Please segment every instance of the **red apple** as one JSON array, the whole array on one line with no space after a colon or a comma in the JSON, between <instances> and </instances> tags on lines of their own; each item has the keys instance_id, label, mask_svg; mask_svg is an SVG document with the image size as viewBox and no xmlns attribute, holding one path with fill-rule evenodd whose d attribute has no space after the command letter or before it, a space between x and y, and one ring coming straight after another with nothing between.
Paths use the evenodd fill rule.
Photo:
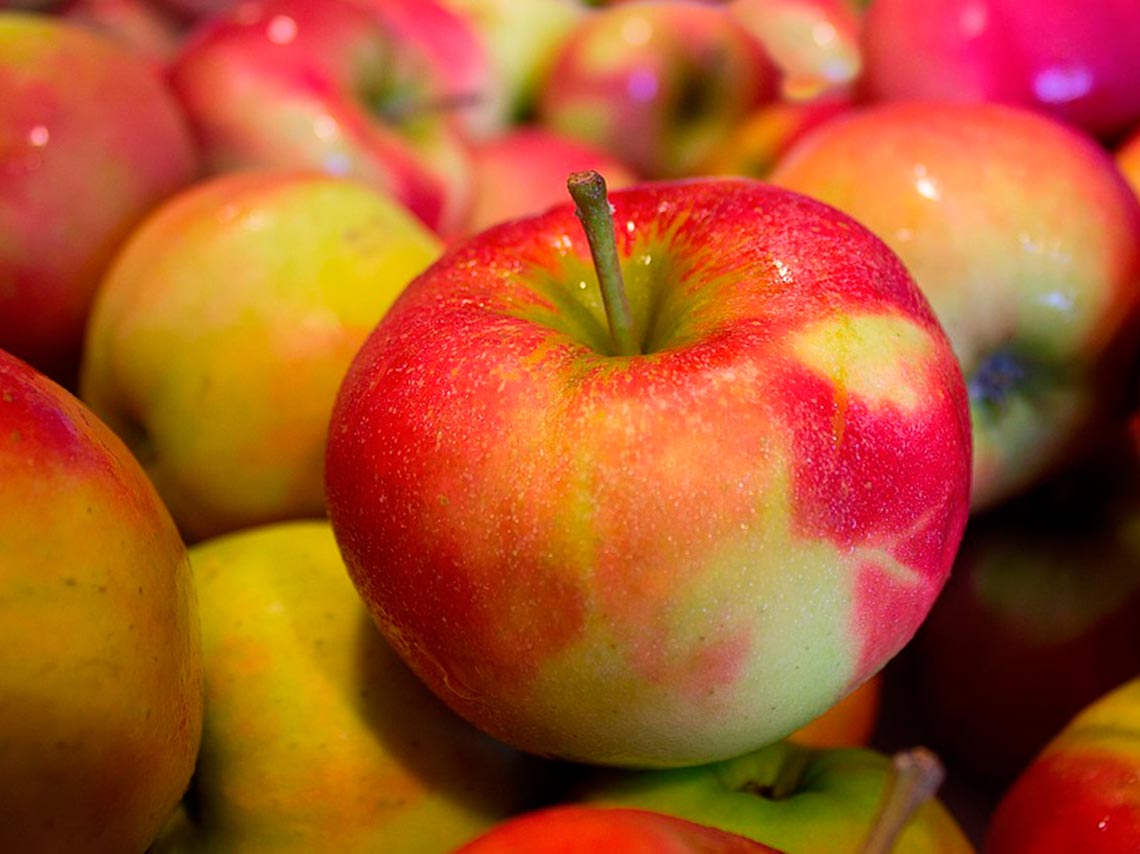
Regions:
<instances>
[{"instance_id":1,"label":"red apple","mask_svg":"<svg viewBox=\"0 0 1140 854\"><path fill-rule=\"evenodd\" d=\"M606 175L608 184L615 189L635 184L637 178L629 168L604 151L539 127L521 127L475 146L472 152L474 183L474 202L465 231L473 233L506 220L540 212L566 200L565 176L574 171L593 169Z\"/></svg>"},{"instance_id":2,"label":"red apple","mask_svg":"<svg viewBox=\"0 0 1140 854\"><path fill-rule=\"evenodd\" d=\"M415 50L369 10L349 0L261 0L240 5L199 32L172 66L170 78L200 139L209 168L214 172L253 167L318 168L330 174L355 177L397 198L431 228L448 232L461 225L469 199L469 163L449 104L440 104Z\"/></svg>"},{"instance_id":3,"label":"red apple","mask_svg":"<svg viewBox=\"0 0 1140 854\"><path fill-rule=\"evenodd\" d=\"M776 96L779 74L755 38L724 9L678 0L659 2L633 2L598 11L581 23L564 42L547 77L538 106L539 123L613 153L641 175L653 178L690 175L724 134L753 109Z\"/></svg>"},{"instance_id":4,"label":"red apple","mask_svg":"<svg viewBox=\"0 0 1140 854\"><path fill-rule=\"evenodd\" d=\"M147 60L103 36L53 18L11 12L0 14L0 346L69 385L73 384L90 304L101 274L124 237L153 206L194 178L197 166L193 144L176 103Z\"/></svg>"},{"instance_id":5,"label":"red apple","mask_svg":"<svg viewBox=\"0 0 1140 854\"><path fill-rule=\"evenodd\" d=\"M603 808L566 805L525 814L506 822L458 849L457 854L596 854L600 852L620 852L628 854L781 854L775 850L746 838L677 818L644 810Z\"/></svg>"},{"instance_id":6,"label":"red apple","mask_svg":"<svg viewBox=\"0 0 1140 854\"><path fill-rule=\"evenodd\" d=\"M1086 135L1037 113L998 105L914 102L878 105L841 116L809 133L784 156L770 178L776 183L819 199L855 217L895 249L927 296L953 344L969 384L974 442L973 505L976 510L994 506L1051 472L1083 442L1090 427L1121 404L1137 342L1140 316L1140 206L1105 151Z\"/></svg>"},{"instance_id":7,"label":"red apple","mask_svg":"<svg viewBox=\"0 0 1140 854\"><path fill-rule=\"evenodd\" d=\"M884 99L915 98L963 101L992 101L1035 108L1103 137L1117 136L1140 120L1140 5L1134 0L877 0L869 6L864 24L865 84L871 97Z\"/></svg>"},{"instance_id":8,"label":"red apple","mask_svg":"<svg viewBox=\"0 0 1140 854\"><path fill-rule=\"evenodd\" d=\"M68 21L89 27L107 35L147 57L161 69L175 54L181 42L182 28L173 14L147 0L70 0L60 11L60 15Z\"/></svg>"},{"instance_id":9,"label":"red apple","mask_svg":"<svg viewBox=\"0 0 1140 854\"><path fill-rule=\"evenodd\" d=\"M966 519L970 450L965 387L944 334L905 269L884 244L848 217L809 199L752 181L708 179L640 186L612 194L618 245L602 273L615 320L608 326L588 243L570 205L490 229L453 249L409 285L358 353L340 389L331 422L326 471L329 513L351 574L384 634L424 680L460 714L505 741L538 753L610 764L660 766L693 764L738 754L793 731L870 677L910 639L946 579ZM628 287L628 317L610 288L618 260ZM593 240L604 241L608 230L588 213Z\"/></svg>"}]
</instances>

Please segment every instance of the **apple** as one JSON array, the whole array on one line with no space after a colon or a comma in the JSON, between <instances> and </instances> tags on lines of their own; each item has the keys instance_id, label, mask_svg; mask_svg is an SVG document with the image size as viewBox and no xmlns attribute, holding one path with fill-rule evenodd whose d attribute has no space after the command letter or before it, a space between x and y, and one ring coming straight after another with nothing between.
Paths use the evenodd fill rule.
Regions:
<instances>
[{"instance_id":1,"label":"apple","mask_svg":"<svg viewBox=\"0 0 1140 854\"><path fill-rule=\"evenodd\" d=\"M1119 147L1115 153L1115 157L1117 165L1133 190L1140 196L1140 126Z\"/></svg>"},{"instance_id":2,"label":"apple","mask_svg":"<svg viewBox=\"0 0 1140 854\"><path fill-rule=\"evenodd\" d=\"M7 852L81 851L96 854L143 850L152 842L189 783L198 747L202 713L201 656L198 618L187 553L172 520L138 464L110 430L68 392L11 354L0 351L0 670L0 848Z\"/></svg>"},{"instance_id":3,"label":"apple","mask_svg":"<svg viewBox=\"0 0 1140 854\"><path fill-rule=\"evenodd\" d=\"M0 346L72 388L90 304L102 272L124 237L151 208L195 178L197 165L193 143L176 102L145 58L105 37L46 15L0 12Z\"/></svg>"},{"instance_id":4,"label":"apple","mask_svg":"<svg viewBox=\"0 0 1140 854\"><path fill-rule=\"evenodd\" d=\"M564 202L566 197L565 178L570 172L593 169L606 175L608 185L615 189L633 185L638 179L630 169L604 151L537 126L517 128L475 146L472 150L474 201L465 231L473 233L506 220L541 212L551 206Z\"/></svg>"},{"instance_id":5,"label":"apple","mask_svg":"<svg viewBox=\"0 0 1140 854\"><path fill-rule=\"evenodd\" d=\"M950 766L994 788L1004 788L1078 711L1115 686L1140 673L1140 453L1123 434L1098 437L1091 457L1020 497L970 522L951 578L909 649L913 657L911 695L921 721L923 741L938 750Z\"/></svg>"},{"instance_id":6,"label":"apple","mask_svg":"<svg viewBox=\"0 0 1140 854\"><path fill-rule=\"evenodd\" d=\"M673 817L642 810L593 808L573 805L562 805L526 814L508 821L458 849L457 854L517 854L524 851L530 854L591 854L620 851L624 854L781 854L775 850L742 837Z\"/></svg>"},{"instance_id":7,"label":"apple","mask_svg":"<svg viewBox=\"0 0 1140 854\"><path fill-rule=\"evenodd\" d=\"M543 765L488 738L452 714L423 687L377 633L346 572L327 521L299 521L248 529L195 545L190 552L202 620L206 707L200 759L185 813L174 821L153 853L190 852L378 852L406 854L449 850L530 805Z\"/></svg>"},{"instance_id":8,"label":"apple","mask_svg":"<svg viewBox=\"0 0 1140 854\"><path fill-rule=\"evenodd\" d=\"M972 854L973 848L952 816L939 801L929 797L941 781L941 769L936 759L922 751L900 754L896 759L865 748L817 749L782 741L725 761L692 768L645 771L597 771L583 779L575 795L582 803L594 806L642 809L665 813L753 839L791 854L869 854L880 851L895 854ZM900 774L900 763L919 763Z\"/></svg>"},{"instance_id":9,"label":"apple","mask_svg":"<svg viewBox=\"0 0 1140 854\"><path fill-rule=\"evenodd\" d=\"M790 734L788 738L799 744L819 748L864 746L870 743L876 725L881 704L883 678L880 672L861 685L822 714Z\"/></svg>"},{"instance_id":10,"label":"apple","mask_svg":"<svg viewBox=\"0 0 1140 854\"><path fill-rule=\"evenodd\" d=\"M1125 854L1140 848L1140 678L1135 678L1107 693L1082 711L1048 744L1002 799L986 833L984 854Z\"/></svg>"},{"instance_id":11,"label":"apple","mask_svg":"<svg viewBox=\"0 0 1140 854\"><path fill-rule=\"evenodd\" d=\"M1036 109L1104 138L1113 138L1140 122L1140 10L1135 0L875 0L867 9L863 33L865 88L873 99L919 99L998 102Z\"/></svg>"},{"instance_id":12,"label":"apple","mask_svg":"<svg viewBox=\"0 0 1140 854\"><path fill-rule=\"evenodd\" d=\"M563 44L547 76L537 107L538 123L610 152L645 178L689 176L724 134L753 109L775 97L779 85L778 72L759 44L726 9L678 0L659 2L634 2L599 10L581 22Z\"/></svg>"},{"instance_id":13,"label":"apple","mask_svg":"<svg viewBox=\"0 0 1140 854\"><path fill-rule=\"evenodd\" d=\"M918 282L951 340L969 385L974 451L972 506L976 510L992 507L1037 482L1071 455L1094 424L1121 404L1128 367L1136 350L1140 284L1140 206L1106 153L1087 136L1040 114L1001 105L913 102L876 105L838 117L809 133L785 155L771 175L771 181L836 206L874 231L895 250Z\"/></svg>"},{"instance_id":14,"label":"apple","mask_svg":"<svg viewBox=\"0 0 1140 854\"><path fill-rule=\"evenodd\" d=\"M421 677L456 711L496 737L536 753L603 764L657 766L696 764L743 753L797 729L870 677L912 637L945 580L967 516L970 440L965 387L944 333L897 257L855 221L810 199L750 180L710 179L647 184L612 194L613 220L598 176L576 173L570 184L586 221L587 239L571 205L495 227L453 248L409 285L359 351L342 384L331 418L326 473L329 514L352 577L384 634ZM601 252L601 292L591 246Z\"/></svg>"},{"instance_id":15,"label":"apple","mask_svg":"<svg viewBox=\"0 0 1140 854\"><path fill-rule=\"evenodd\" d=\"M170 78L200 140L209 169L218 172L255 167L320 169L333 175L355 177L398 199L434 230L447 233L461 226L469 199L469 164L454 112L457 105L450 96L442 101L424 74L419 52L367 7L349 0L255 0L211 21L192 38L172 66Z\"/></svg>"},{"instance_id":16,"label":"apple","mask_svg":"<svg viewBox=\"0 0 1140 854\"><path fill-rule=\"evenodd\" d=\"M149 58L161 71L177 51L182 39L182 29L178 20L170 13L148 0L70 0L58 12L66 21L86 26L111 37Z\"/></svg>"},{"instance_id":17,"label":"apple","mask_svg":"<svg viewBox=\"0 0 1140 854\"><path fill-rule=\"evenodd\" d=\"M316 173L249 172L220 176L198 184L168 201L137 229L111 267L93 308L80 385L83 398L127 443L143 463L187 538L194 540L273 520L324 515L323 461L328 419L340 381L358 347L403 287L442 252L439 240L400 205L361 183Z\"/></svg>"}]
</instances>

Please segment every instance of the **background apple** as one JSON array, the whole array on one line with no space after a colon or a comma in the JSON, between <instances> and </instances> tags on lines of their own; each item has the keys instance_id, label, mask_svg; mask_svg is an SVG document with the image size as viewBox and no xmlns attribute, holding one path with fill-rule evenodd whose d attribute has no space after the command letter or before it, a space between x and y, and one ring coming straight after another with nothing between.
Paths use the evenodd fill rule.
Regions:
<instances>
[{"instance_id":1,"label":"background apple","mask_svg":"<svg viewBox=\"0 0 1140 854\"><path fill-rule=\"evenodd\" d=\"M1130 136L1126 140L1116 151L1116 161L1124 176L1136 193L1140 195L1140 125L1137 130Z\"/></svg>"},{"instance_id":2,"label":"background apple","mask_svg":"<svg viewBox=\"0 0 1140 854\"><path fill-rule=\"evenodd\" d=\"M172 59L180 45L183 34L181 24L175 16L149 0L69 0L58 13L69 22L89 27L114 39L148 58L161 69Z\"/></svg>"},{"instance_id":3,"label":"background apple","mask_svg":"<svg viewBox=\"0 0 1140 854\"><path fill-rule=\"evenodd\" d=\"M1140 123L1140 55L1135 48L1140 38L1140 5L1131 0L972 0L876 0L868 6L863 33L866 90L875 99L921 99L998 102L1033 108L1074 124L1100 137L1112 138Z\"/></svg>"},{"instance_id":4,"label":"background apple","mask_svg":"<svg viewBox=\"0 0 1140 854\"><path fill-rule=\"evenodd\" d=\"M451 101L442 102L417 48L362 4L344 0L254 0L216 18L198 32L171 68L170 80L192 122L210 169L215 172L255 167L314 168L339 176L353 176L400 200L431 228L445 232L460 228L469 200L469 166Z\"/></svg>"},{"instance_id":5,"label":"background apple","mask_svg":"<svg viewBox=\"0 0 1140 854\"><path fill-rule=\"evenodd\" d=\"M911 637L946 578L966 517L970 441L962 376L942 331L901 264L877 238L840 213L803 197L748 180L697 180L644 186L611 194L638 355L615 356L585 238L570 205L491 229L454 248L408 287L362 347L342 384L331 422L326 477L330 516L352 576L384 633L420 676L457 711L496 736L540 754L621 765L683 765L735 755L793 731L870 677Z\"/></svg>"},{"instance_id":6,"label":"background apple","mask_svg":"<svg viewBox=\"0 0 1140 854\"><path fill-rule=\"evenodd\" d=\"M0 346L69 386L73 386L89 307L100 276L124 237L154 205L192 180L198 169L193 145L176 102L145 59L109 39L49 16L0 12Z\"/></svg>"},{"instance_id":7,"label":"background apple","mask_svg":"<svg viewBox=\"0 0 1140 854\"><path fill-rule=\"evenodd\" d=\"M673 177L692 174L714 145L740 118L778 93L779 75L758 42L722 8L675 0L629 3L595 12L576 27L563 44L544 83L538 106L538 122L559 132L609 151L646 178Z\"/></svg>"},{"instance_id":8,"label":"background apple","mask_svg":"<svg viewBox=\"0 0 1140 854\"><path fill-rule=\"evenodd\" d=\"M897 251L931 303L952 342L969 385L974 452L972 502L975 509L991 507L1039 480L1084 441L1091 424L1122 407L1128 372L1136 348L1140 285L1140 207L1106 152L1085 135L1036 113L997 105L919 102L879 105L851 112L815 129L789 151L770 177L774 182L836 206L869 227Z\"/></svg>"},{"instance_id":9,"label":"background apple","mask_svg":"<svg viewBox=\"0 0 1140 854\"><path fill-rule=\"evenodd\" d=\"M1132 680L1103 696L1074 718L1045 748L1001 801L986 834L984 854L1063 854L1080 851L1084 854L1122 854L1140 847L1140 678Z\"/></svg>"},{"instance_id":10,"label":"background apple","mask_svg":"<svg viewBox=\"0 0 1140 854\"><path fill-rule=\"evenodd\" d=\"M69 393L16 358L0 350L0 636L0 850L13 852L72 851L113 854L145 850L177 803L190 778L199 741L202 707L199 624L186 550L168 514L138 464L114 435Z\"/></svg>"},{"instance_id":11,"label":"background apple","mask_svg":"<svg viewBox=\"0 0 1140 854\"><path fill-rule=\"evenodd\" d=\"M201 754L185 817L157 847L157 852L344 852L412 854L447 851L529 805L537 789L542 765L482 735L443 707L406 668L377 633L349 580L326 521L288 523L247 530L199 544L190 550L202 618L206 708Z\"/></svg>"},{"instance_id":12,"label":"background apple","mask_svg":"<svg viewBox=\"0 0 1140 854\"><path fill-rule=\"evenodd\" d=\"M323 462L328 419L339 383L357 348L407 282L439 255L440 242L401 206L359 183L312 173L254 172L217 177L169 200L132 235L101 287L92 314L81 380L82 397L135 450L187 537L196 539L267 521L324 514Z\"/></svg>"}]
</instances>

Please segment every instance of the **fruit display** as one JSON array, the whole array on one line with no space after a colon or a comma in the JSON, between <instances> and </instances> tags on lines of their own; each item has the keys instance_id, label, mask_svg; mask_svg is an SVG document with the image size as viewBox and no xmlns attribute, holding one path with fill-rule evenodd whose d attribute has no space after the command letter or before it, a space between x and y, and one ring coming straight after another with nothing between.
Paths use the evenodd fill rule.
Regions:
<instances>
[{"instance_id":1,"label":"fruit display","mask_svg":"<svg viewBox=\"0 0 1140 854\"><path fill-rule=\"evenodd\" d=\"M0 852L126 854L607 854L1136 854L1140 836L1140 3L1118 0L0 0Z\"/></svg>"}]
</instances>

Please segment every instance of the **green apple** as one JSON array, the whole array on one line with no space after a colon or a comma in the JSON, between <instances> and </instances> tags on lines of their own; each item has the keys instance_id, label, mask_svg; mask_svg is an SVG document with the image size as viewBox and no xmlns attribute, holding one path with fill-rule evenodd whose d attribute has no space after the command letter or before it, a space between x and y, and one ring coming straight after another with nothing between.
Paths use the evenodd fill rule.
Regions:
<instances>
[{"instance_id":1,"label":"green apple","mask_svg":"<svg viewBox=\"0 0 1140 854\"><path fill-rule=\"evenodd\" d=\"M487 738L453 715L408 671L375 630L346 573L327 522L301 521L248 530L201 543L190 550L201 605L206 702L201 758L185 814L175 818L158 847L158 852L310 852L423 854L448 850L525 806L539 763Z\"/></svg>"},{"instance_id":2,"label":"green apple","mask_svg":"<svg viewBox=\"0 0 1140 854\"><path fill-rule=\"evenodd\" d=\"M201 655L198 616L186 550L169 515L145 475L123 444L74 397L15 357L0 350L0 851L111 854L142 851L151 843L183 794L194 767L202 720Z\"/></svg>"},{"instance_id":3,"label":"green apple","mask_svg":"<svg viewBox=\"0 0 1140 854\"><path fill-rule=\"evenodd\" d=\"M362 184L315 174L265 172L223 176L198 185L164 204L130 239L101 286L92 313L81 379L82 397L123 438L142 461L187 537L199 538L262 522L323 514L323 457L328 418L339 382L357 348L407 282L441 252L439 240L395 202Z\"/></svg>"}]
</instances>

